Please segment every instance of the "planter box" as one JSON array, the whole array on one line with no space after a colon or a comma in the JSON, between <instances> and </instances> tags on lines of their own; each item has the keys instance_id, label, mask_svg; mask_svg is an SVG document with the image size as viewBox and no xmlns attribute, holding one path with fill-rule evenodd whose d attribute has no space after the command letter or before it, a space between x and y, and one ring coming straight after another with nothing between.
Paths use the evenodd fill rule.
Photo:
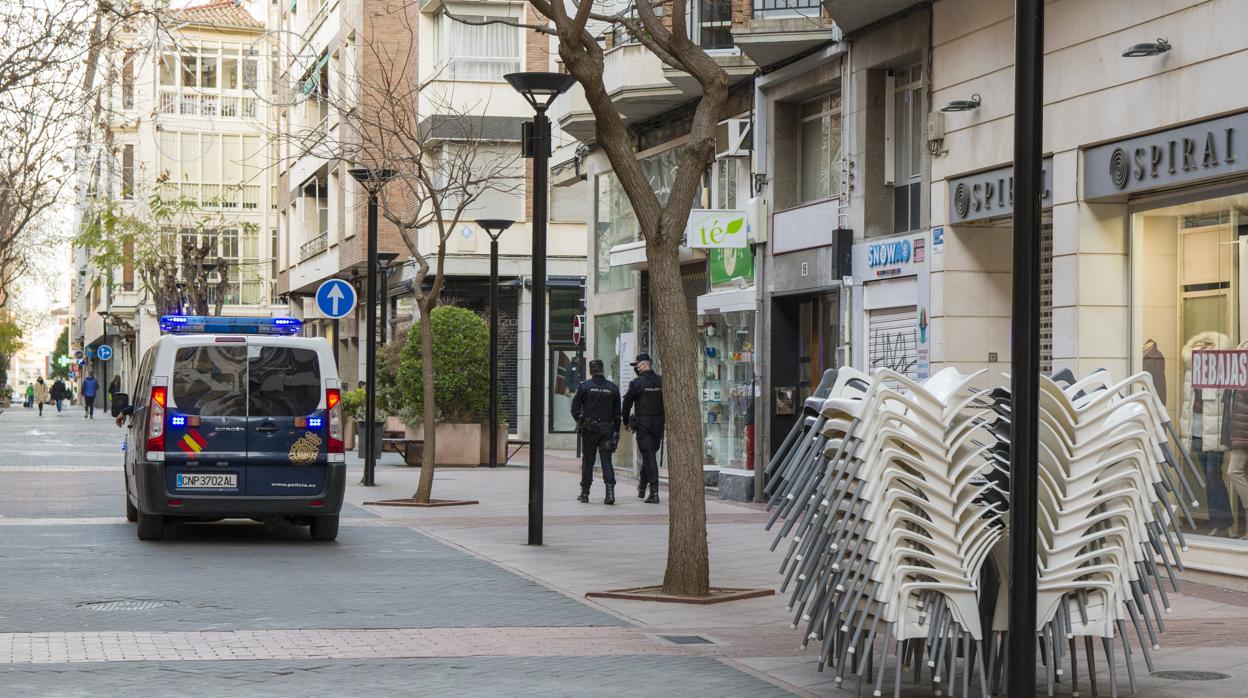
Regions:
<instances>
[{"instance_id":1,"label":"planter box","mask_svg":"<svg viewBox=\"0 0 1248 698\"><path fill-rule=\"evenodd\" d=\"M435 464L441 466L476 466L487 465L489 461L489 432L488 425L443 423L436 426L437 438ZM498 435L498 463L504 463L508 433L507 424L500 424ZM405 430L405 438L423 441L424 435L423 426L409 427Z\"/></svg>"},{"instance_id":2,"label":"planter box","mask_svg":"<svg viewBox=\"0 0 1248 698\"><path fill-rule=\"evenodd\" d=\"M360 458L365 458L365 443L366 423L362 421L356 422L356 432L359 436L356 440L358 448L358 454ZM378 421L374 430L374 452L377 458L381 457L383 442L383 430L384 422Z\"/></svg>"}]
</instances>

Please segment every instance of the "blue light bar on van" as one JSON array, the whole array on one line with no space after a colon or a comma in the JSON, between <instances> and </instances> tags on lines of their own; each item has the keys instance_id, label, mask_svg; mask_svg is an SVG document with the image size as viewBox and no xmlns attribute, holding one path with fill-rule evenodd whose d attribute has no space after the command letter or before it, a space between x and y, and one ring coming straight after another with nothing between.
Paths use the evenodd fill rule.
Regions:
<instances>
[{"instance_id":1,"label":"blue light bar on van","mask_svg":"<svg viewBox=\"0 0 1248 698\"><path fill-rule=\"evenodd\" d=\"M162 332L176 334L247 334L270 335L295 335L301 331L302 324L300 320L288 317L264 318L224 317L176 315L165 315L160 318L160 327Z\"/></svg>"}]
</instances>

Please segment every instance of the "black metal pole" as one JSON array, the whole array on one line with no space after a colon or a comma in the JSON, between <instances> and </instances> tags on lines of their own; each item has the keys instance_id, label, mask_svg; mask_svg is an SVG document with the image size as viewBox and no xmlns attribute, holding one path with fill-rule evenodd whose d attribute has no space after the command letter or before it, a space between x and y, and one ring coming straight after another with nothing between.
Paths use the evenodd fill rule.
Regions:
<instances>
[{"instance_id":1,"label":"black metal pole","mask_svg":"<svg viewBox=\"0 0 1248 698\"><path fill-rule=\"evenodd\" d=\"M385 345L388 341L389 293L389 277L391 270L388 266L381 274L381 313L380 344Z\"/></svg>"},{"instance_id":2,"label":"black metal pole","mask_svg":"<svg viewBox=\"0 0 1248 698\"><path fill-rule=\"evenodd\" d=\"M101 360L101 367L104 389L103 394L103 409L107 414L108 408L108 368L109 360ZM103 345L108 345L107 324L107 316L103 316L102 321ZM97 386L97 393L99 392Z\"/></svg>"},{"instance_id":3,"label":"black metal pole","mask_svg":"<svg viewBox=\"0 0 1248 698\"><path fill-rule=\"evenodd\" d=\"M1036 542L1038 475L1036 465L1037 453L1039 385L1041 193L1042 185L1043 35L1044 0L1016 0L1015 38L1014 173L1011 380L1012 395L1009 572L1009 627L1007 653L1007 695L1017 698L1036 696L1037 547Z\"/></svg>"},{"instance_id":4,"label":"black metal pole","mask_svg":"<svg viewBox=\"0 0 1248 698\"><path fill-rule=\"evenodd\" d=\"M338 317L332 320L333 344L333 354L335 362L335 367L341 375L341 369L339 361L340 326Z\"/></svg>"},{"instance_id":5,"label":"black metal pole","mask_svg":"<svg viewBox=\"0 0 1248 698\"><path fill-rule=\"evenodd\" d=\"M497 467L498 395L498 264L499 251L497 238L492 231L488 231L491 237L490 251L490 356L489 457L488 461L490 469Z\"/></svg>"},{"instance_id":6,"label":"black metal pole","mask_svg":"<svg viewBox=\"0 0 1248 698\"><path fill-rule=\"evenodd\" d=\"M376 344L377 264L378 195L376 188L379 184L375 183L369 190L367 217L367 259L366 332L364 340L366 344L366 393L365 458L363 482L364 486L373 486L375 482L376 453L374 448L375 444L376 393L377 389L376 372Z\"/></svg>"},{"instance_id":7,"label":"black metal pole","mask_svg":"<svg viewBox=\"0 0 1248 698\"><path fill-rule=\"evenodd\" d=\"M549 149L549 122L546 116L546 106L538 105L534 123L533 219L532 258L530 410L529 442L529 501L528 544L541 546L543 537L543 523L545 380L546 300L547 172Z\"/></svg>"}]
</instances>

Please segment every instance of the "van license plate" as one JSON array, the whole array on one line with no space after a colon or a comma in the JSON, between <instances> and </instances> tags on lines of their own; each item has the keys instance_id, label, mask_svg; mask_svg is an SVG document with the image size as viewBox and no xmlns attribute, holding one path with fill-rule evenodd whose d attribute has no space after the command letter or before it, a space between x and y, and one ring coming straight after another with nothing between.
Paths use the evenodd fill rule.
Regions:
<instances>
[{"instance_id":1,"label":"van license plate","mask_svg":"<svg viewBox=\"0 0 1248 698\"><path fill-rule=\"evenodd\" d=\"M176 485L178 489L208 489L237 488L237 473L223 473L221 474L177 474Z\"/></svg>"}]
</instances>

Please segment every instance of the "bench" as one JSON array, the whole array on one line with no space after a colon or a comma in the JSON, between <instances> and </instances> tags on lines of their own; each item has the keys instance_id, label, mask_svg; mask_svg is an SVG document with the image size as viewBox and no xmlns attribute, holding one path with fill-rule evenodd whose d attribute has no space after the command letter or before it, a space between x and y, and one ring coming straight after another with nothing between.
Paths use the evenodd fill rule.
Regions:
<instances>
[{"instance_id":1,"label":"bench","mask_svg":"<svg viewBox=\"0 0 1248 698\"><path fill-rule=\"evenodd\" d=\"M382 451L389 451L401 454L408 465L419 465L423 450L423 439L411 439L400 436L387 436L382 439L383 444ZM513 439L508 439L505 445L505 458L502 465L507 465L514 456L523 448L529 445L529 440Z\"/></svg>"}]
</instances>

